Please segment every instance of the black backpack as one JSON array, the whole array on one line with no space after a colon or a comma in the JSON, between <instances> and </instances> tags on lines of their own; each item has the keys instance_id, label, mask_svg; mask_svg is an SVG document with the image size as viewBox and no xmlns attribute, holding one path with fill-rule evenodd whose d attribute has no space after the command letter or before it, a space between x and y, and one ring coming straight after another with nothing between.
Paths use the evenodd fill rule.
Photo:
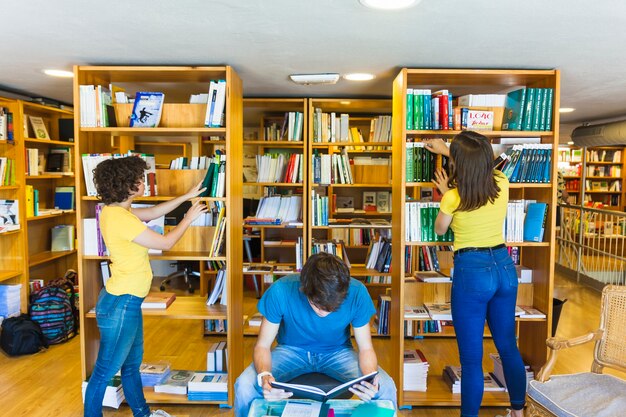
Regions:
<instances>
[{"instance_id":1,"label":"black backpack","mask_svg":"<svg viewBox=\"0 0 626 417\"><path fill-rule=\"evenodd\" d=\"M0 344L3 350L10 356L15 356L36 353L48 347L48 343L39 325L30 319L25 313L18 317L7 318L2 323L2 331L0 335Z\"/></svg>"}]
</instances>

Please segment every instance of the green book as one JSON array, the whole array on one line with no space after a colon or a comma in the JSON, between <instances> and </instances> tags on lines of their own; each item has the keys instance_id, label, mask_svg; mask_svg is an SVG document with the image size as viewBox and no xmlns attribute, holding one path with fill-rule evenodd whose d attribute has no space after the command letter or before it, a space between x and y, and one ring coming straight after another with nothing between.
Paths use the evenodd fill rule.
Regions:
<instances>
[{"instance_id":1,"label":"green book","mask_svg":"<svg viewBox=\"0 0 626 417\"><path fill-rule=\"evenodd\" d=\"M536 97L536 88L527 88L526 101L522 119L522 130L527 131L531 130L532 126L533 109L533 105L535 101Z\"/></svg>"},{"instance_id":2,"label":"green book","mask_svg":"<svg viewBox=\"0 0 626 417\"><path fill-rule=\"evenodd\" d=\"M507 94L504 113L503 115L502 130L522 130L522 125L523 113L525 109L526 89L525 87L520 89L512 91Z\"/></svg>"},{"instance_id":3,"label":"green book","mask_svg":"<svg viewBox=\"0 0 626 417\"><path fill-rule=\"evenodd\" d=\"M540 130L541 110L541 104L543 100L544 94L544 89L538 87L536 90L535 100L533 104L533 112L531 130L534 131Z\"/></svg>"},{"instance_id":4,"label":"green book","mask_svg":"<svg viewBox=\"0 0 626 417\"><path fill-rule=\"evenodd\" d=\"M546 99L546 108L545 129L543 130L550 131L551 131L552 122L553 106L553 100L554 90L551 88L547 88L546 91L547 94Z\"/></svg>"},{"instance_id":5,"label":"green book","mask_svg":"<svg viewBox=\"0 0 626 417\"><path fill-rule=\"evenodd\" d=\"M414 118L413 112L414 102L413 89L407 89L406 94L406 130L414 130L414 121L413 116Z\"/></svg>"},{"instance_id":6,"label":"green book","mask_svg":"<svg viewBox=\"0 0 626 417\"><path fill-rule=\"evenodd\" d=\"M414 144L413 142L406 142L406 182L412 182L414 177L414 160L413 156Z\"/></svg>"}]
</instances>

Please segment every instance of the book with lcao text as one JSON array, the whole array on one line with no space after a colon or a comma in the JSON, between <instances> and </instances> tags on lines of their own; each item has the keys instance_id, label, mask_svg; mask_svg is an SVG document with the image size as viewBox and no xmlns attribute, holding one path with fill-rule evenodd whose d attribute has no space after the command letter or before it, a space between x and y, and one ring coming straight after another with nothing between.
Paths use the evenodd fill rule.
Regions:
<instances>
[{"instance_id":1,"label":"book with lcao text","mask_svg":"<svg viewBox=\"0 0 626 417\"><path fill-rule=\"evenodd\" d=\"M375 371L373 372L362 376L342 384L326 392L319 388L312 386L286 383L275 381L271 383L272 387L283 389L286 391L292 392L297 396L323 402L331 399L349 390L350 387L363 381L372 382L379 371Z\"/></svg>"}]
</instances>

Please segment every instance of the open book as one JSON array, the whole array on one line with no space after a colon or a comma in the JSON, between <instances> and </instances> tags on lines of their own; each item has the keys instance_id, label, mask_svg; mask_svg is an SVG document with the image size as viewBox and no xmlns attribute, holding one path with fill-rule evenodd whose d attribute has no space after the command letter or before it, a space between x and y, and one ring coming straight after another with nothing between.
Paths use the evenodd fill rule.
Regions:
<instances>
[{"instance_id":1,"label":"open book","mask_svg":"<svg viewBox=\"0 0 626 417\"><path fill-rule=\"evenodd\" d=\"M337 396L347 391L350 387L363 381L372 382L375 377L378 373L378 370L371 373L357 378L342 384L326 392L319 388L312 386L306 385L292 384L275 381L271 383L272 387L284 389L286 391L292 392L296 395L300 397L312 399L318 401L324 402Z\"/></svg>"}]
</instances>

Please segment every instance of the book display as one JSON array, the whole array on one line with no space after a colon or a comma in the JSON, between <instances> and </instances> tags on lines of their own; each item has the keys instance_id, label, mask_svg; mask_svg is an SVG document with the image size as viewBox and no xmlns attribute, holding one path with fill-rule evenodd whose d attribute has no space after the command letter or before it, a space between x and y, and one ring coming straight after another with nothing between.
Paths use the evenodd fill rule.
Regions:
<instances>
[{"instance_id":1,"label":"book display","mask_svg":"<svg viewBox=\"0 0 626 417\"><path fill-rule=\"evenodd\" d=\"M307 115L307 100L300 98L289 99L273 98L253 98L244 100L244 136L243 143L244 197L246 212L244 220L245 239L244 243L245 249L251 248L250 257L255 256L259 259L249 259L247 252L244 261L260 263L269 267L270 271L244 270L244 274L249 280L253 280L258 296L278 277L299 271L303 263L304 254L303 247L306 240L306 230L303 224L306 207L306 201L303 193L307 171L308 156L305 145L308 139L308 131L303 128Z\"/></svg>"},{"instance_id":2,"label":"book display","mask_svg":"<svg viewBox=\"0 0 626 417\"><path fill-rule=\"evenodd\" d=\"M404 387L399 393L399 406L459 406L461 396L452 392L451 387L458 385L443 370L449 366L458 365L458 357L443 355L442 351L456 352L453 327L445 307L450 301L451 283L437 277L433 280L417 272L424 270L440 271L447 275L452 264L452 252L441 245L453 245L453 239L431 238L428 225L437 215L436 203L428 203L423 210L419 204L437 195L431 191L433 184L427 176L417 179L416 168L428 164L445 168L444 161L423 157L415 159L416 152L424 138L450 139L469 124L461 119L474 106L488 106L480 110L493 113L471 116L484 121L473 127L491 140L496 153L517 154L518 164L511 158L505 161L503 170L510 169L510 201L519 201L523 212L530 204L537 219L529 229L511 214L507 218L507 244L514 253L519 263L532 270L532 283L519 283L517 304L531 307L545 315L518 317L517 331L519 347L524 360L535 372L547 361L547 350L542 341L548 337L552 315L552 293L554 270L556 182L557 165L552 156L556 154L558 143L559 73L555 70L511 70L403 69L395 79L393 87L393 160L392 216L391 303L389 314L392 351L397 359L389 370L398 387ZM406 389L403 371L403 352L417 349L422 351L431 364L425 392ZM499 390L485 392L482 405L497 406L509 404L507 394ZM496 351L486 326L484 344L486 372L491 371L488 353ZM513 225L518 225L516 233L528 231L528 240L523 237L514 243L508 237L513 235ZM412 214L418 207L425 229L414 223ZM416 341L404 337L417 334L421 340ZM429 313L428 319L421 310L424 305ZM423 248L440 247L434 253ZM525 156L532 164L520 163Z\"/></svg>"},{"instance_id":3,"label":"book display","mask_svg":"<svg viewBox=\"0 0 626 417\"><path fill-rule=\"evenodd\" d=\"M364 282L374 301L389 287L391 254L391 152L391 101L370 99L339 99L311 98L309 102L309 141L307 147L309 156L307 190L308 218L307 223L309 230L307 255L323 250L336 254L351 266L351 276Z\"/></svg>"},{"instance_id":4,"label":"book display","mask_svg":"<svg viewBox=\"0 0 626 417\"><path fill-rule=\"evenodd\" d=\"M75 160L96 162L97 157L108 158L136 154L137 148L156 154L140 154L151 165L146 174L146 195L136 198L136 202L152 204L169 200L184 193L201 181L210 181L211 187L207 195L199 197L209 208L209 212L192 225L171 250L148 254L151 260L192 262L200 268L200 289L192 295L157 293L157 299L142 313L148 318L197 320L200 328L207 321L218 320L228 323L228 331L216 336L231 347L228 358L228 370L237 376L243 369L242 268L242 166L231 162L239 160L242 154L242 84L236 73L229 66L207 67L154 67L76 66L74 81L74 101L78 106L75 119L76 139ZM98 201L90 184L89 165L76 164L76 202L79 221L77 231L79 258L78 266L81 292L81 342L83 357L82 377L86 380L92 372L98 348L99 333L93 310L103 283L101 271L108 258L105 247L100 247L97 229ZM183 389L176 389L178 382L144 389L148 402L200 403L233 404L233 378L228 378L228 395L187 397L186 380ZM218 272L222 268L224 284L228 287L227 300L210 306L206 302ZM180 363L172 362L171 378L203 369L190 358L181 357ZM164 218L164 233L176 223L178 214L174 211ZM187 160L177 169L170 169L171 161L180 156ZM161 343L161 339L151 341L147 338L145 343ZM153 115L141 114L143 108ZM214 101L208 99L213 91ZM129 100L135 94L135 103ZM172 394L170 388L180 394ZM104 107L93 105L100 102Z\"/></svg>"},{"instance_id":5,"label":"book display","mask_svg":"<svg viewBox=\"0 0 626 417\"><path fill-rule=\"evenodd\" d=\"M76 214L72 200L67 194L74 187L74 143L61 140L60 133L61 121L72 120L73 115L71 111L20 100L0 100L0 136L6 136L5 140L0 140L0 200L4 201L0 208L7 215L5 220L0 220L0 248L3 254L11 254L0 261L0 281L10 283L22 282L21 310L27 312L28 302L29 282L36 279L46 281L63 276L67 270L76 268L76 251L74 247ZM65 193L57 196L57 191Z\"/></svg>"}]
</instances>

